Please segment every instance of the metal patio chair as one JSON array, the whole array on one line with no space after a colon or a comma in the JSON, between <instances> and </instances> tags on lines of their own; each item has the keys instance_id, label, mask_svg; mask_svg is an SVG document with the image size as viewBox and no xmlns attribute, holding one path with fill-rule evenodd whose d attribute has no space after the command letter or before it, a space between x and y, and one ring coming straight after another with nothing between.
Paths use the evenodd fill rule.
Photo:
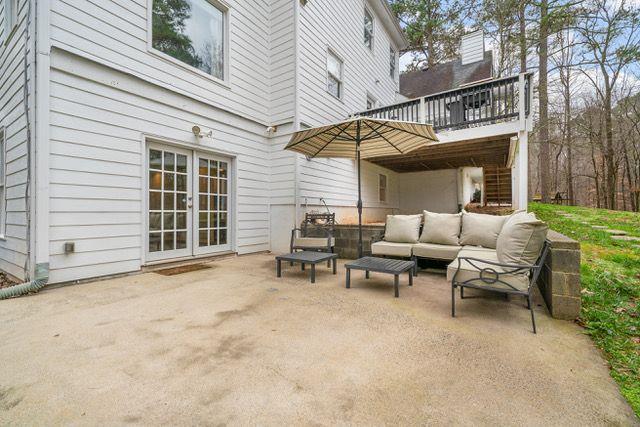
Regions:
<instances>
[{"instance_id":1,"label":"metal patio chair","mask_svg":"<svg viewBox=\"0 0 640 427\"><path fill-rule=\"evenodd\" d=\"M335 228L335 213L306 213L301 227L292 229L291 233L290 248L290 252L299 251L317 251L333 253L335 246L335 240L334 236ZM327 264L330 265L330 260Z\"/></svg>"},{"instance_id":2,"label":"metal patio chair","mask_svg":"<svg viewBox=\"0 0 640 427\"><path fill-rule=\"evenodd\" d=\"M464 299L464 288L481 289L500 293L525 296L527 303L527 307L530 311L534 335L536 331L534 311L531 305L531 298L532 292L541 272L549 250L549 242L545 241L541 252L535 264L531 265L506 264L474 257L457 257L458 266L452 279L452 317L455 317L455 289L460 286L460 298ZM459 278L463 273L472 276L464 280ZM517 285L522 284L529 279L526 287ZM464 261L466 268L461 268Z\"/></svg>"}]
</instances>

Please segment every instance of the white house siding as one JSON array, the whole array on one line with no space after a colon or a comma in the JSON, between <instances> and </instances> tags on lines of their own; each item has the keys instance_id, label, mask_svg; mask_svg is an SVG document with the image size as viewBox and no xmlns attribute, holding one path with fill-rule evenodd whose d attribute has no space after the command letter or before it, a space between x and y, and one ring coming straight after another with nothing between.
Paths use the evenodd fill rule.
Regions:
<instances>
[{"instance_id":1,"label":"white house siding","mask_svg":"<svg viewBox=\"0 0 640 427\"><path fill-rule=\"evenodd\" d=\"M52 45L109 66L171 90L194 98L208 104L249 118L266 125L269 121L270 68L269 51L271 6L268 0L228 0L229 8L229 79L222 84L148 51L148 26L149 8L152 0L55 0L51 6L51 33Z\"/></svg>"},{"instance_id":2,"label":"white house siding","mask_svg":"<svg viewBox=\"0 0 640 427\"><path fill-rule=\"evenodd\" d=\"M24 31L26 23L27 7L26 0L19 1L17 25L5 46L4 42L8 35L4 33L6 16L3 7L5 2L0 2L0 62L0 126L5 128L6 181L6 216L2 213L0 220L4 222L5 236L0 241L0 269L1 269L20 279L24 278L24 269L27 253L26 233L25 192L27 169L26 117L24 110L24 58L25 40Z\"/></svg>"},{"instance_id":3,"label":"white house siding","mask_svg":"<svg viewBox=\"0 0 640 427\"><path fill-rule=\"evenodd\" d=\"M365 0L349 0L341 1L319 0L310 2L299 8L299 49L300 65L298 73L299 81L299 120L305 125L314 126L343 120L353 113L365 110L367 95L373 96L381 106L395 102L398 87L397 78L392 79L389 74L389 52L391 41L381 21L371 6L367 8L374 17L374 47L372 52L364 44L363 35ZM354 206L357 196L357 182L354 162L346 159L316 159L309 161L299 156L299 192L301 201L307 200L310 205L318 204L320 196L336 210L344 211L340 208ZM338 100L326 91L326 61L328 48L343 59L343 98ZM377 180L363 180L364 187L370 184L374 187L363 189L365 210L381 207L377 201ZM365 175L379 168L365 162L362 169ZM393 200L384 205L383 210L397 209L397 202ZM386 171L390 176L394 176L394 172Z\"/></svg>"},{"instance_id":4,"label":"white house siding","mask_svg":"<svg viewBox=\"0 0 640 427\"><path fill-rule=\"evenodd\" d=\"M206 146L236 157L237 186L236 191L237 253L244 253L269 249L269 162L270 150L264 126L109 68L54 48L52 55L51 90L50 256L51 282L58 282L138 270L143 262L144 246L142 217L144 190L143 168L144 156L143 135L152 135L188 144L193 147ZM190 131L195 123L205 130L213 129L213 141L206 138L197 140ZM75 241L75 254L64 254L63 244L67 241Z\"/></svg>"},{"instance_id":5,"label":"white house siding","mask_svg":"<svg viewBox=\"0 0 640 427\"><path fill-rule=\"evenodd\" d=\"M404 214L413 214L420 213L424 210L441 213L454 213L458 212L458 176L459 174L457 169L447 169L445 170L439 170L399 174L399 198L400 212Z\"/></svg>"},{"instance_id":6,"label":"white house siding","mask_svg":"<svg viewBox=\"0 0 640 427\"><path fill-rule=\"evenodd\" d=\"M288 0L272 0L270 4L270 35L269 44L270 48L269 63L270 74L269 85L269 106L270 124L275 125L283 123L290 123L294 120L295 110L295 32L294 1Z\"/></svg>"}]
</instances>

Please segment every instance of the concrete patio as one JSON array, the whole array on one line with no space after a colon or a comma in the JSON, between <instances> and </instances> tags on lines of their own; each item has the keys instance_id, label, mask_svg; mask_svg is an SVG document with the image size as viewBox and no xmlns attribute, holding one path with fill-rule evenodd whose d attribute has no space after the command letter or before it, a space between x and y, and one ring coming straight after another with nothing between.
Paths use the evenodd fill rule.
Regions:
<instances>
[{"instance_id":1,"label":"concrete patio","mask_svg":"<svg viewBox=\"0 0 640 427\"><path fill-rule=\"evenodd\" d=\"M608 374L607 365L581 328L570 322L551 319L542 306L537 306L538 335L531 334L529 314L520 298L506 302L500 297L469 298L458 302L458 318L450 318L450 288L442 275L421 274L408 289L406 277L401 278L400 299L392 297L392 277L375 273L366 283L363 274L353 273L351 290L344 289L344 269L340 261L337 277L320 264L315 286L298 266L284 268L282 279L276 279L273 255L263 254L217 260L209 265L213 268L172 276L149 273L43 291L37 295L0 302L0 353L3 359L0 380L0 424L264 424L390 424L633 425L638 422Z\"/></svg>"}]
</instances>

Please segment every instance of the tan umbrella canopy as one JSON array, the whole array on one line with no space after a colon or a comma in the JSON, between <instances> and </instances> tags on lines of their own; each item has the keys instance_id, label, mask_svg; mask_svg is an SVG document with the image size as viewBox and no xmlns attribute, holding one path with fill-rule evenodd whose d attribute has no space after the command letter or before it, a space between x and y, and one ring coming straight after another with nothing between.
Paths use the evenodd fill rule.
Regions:
<instances>
[{"instance_id":1,"label":"tan umbrella canopy","mask_svg":"<svg viewBox=\"0 0 640 427\"><path fill-rule=\"evenodd\" d=\"M438 141L431 125L412 122L365 118L358 117L338 123L302 130L294 133L285 149L298 152L311 158L318 157L355 158L357 162L358 180L358 201L357 205L359 221L359 235L358 254L362 257L362 212L360 160L377 157L401 154L405 154Z\"/></svg>"}]
</instances>

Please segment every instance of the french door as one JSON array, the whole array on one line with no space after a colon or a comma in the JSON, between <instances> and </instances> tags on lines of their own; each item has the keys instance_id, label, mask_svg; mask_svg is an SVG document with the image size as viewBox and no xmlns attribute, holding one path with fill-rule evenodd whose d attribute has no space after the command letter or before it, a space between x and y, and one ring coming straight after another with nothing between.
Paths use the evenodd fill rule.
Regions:
<instances>
[{"instance_id":1,"label":"french door","mask_svg":"<svg viewBox=\"0 0 640 427\"><path fill-rule=\"evenodd\" d=\"M147 201L146 260L153 261L185 257L231 250L230 237L230 163L228 159L194 151L155 144L150 144L147 149Z\"/></svg>"}]
</instances>

